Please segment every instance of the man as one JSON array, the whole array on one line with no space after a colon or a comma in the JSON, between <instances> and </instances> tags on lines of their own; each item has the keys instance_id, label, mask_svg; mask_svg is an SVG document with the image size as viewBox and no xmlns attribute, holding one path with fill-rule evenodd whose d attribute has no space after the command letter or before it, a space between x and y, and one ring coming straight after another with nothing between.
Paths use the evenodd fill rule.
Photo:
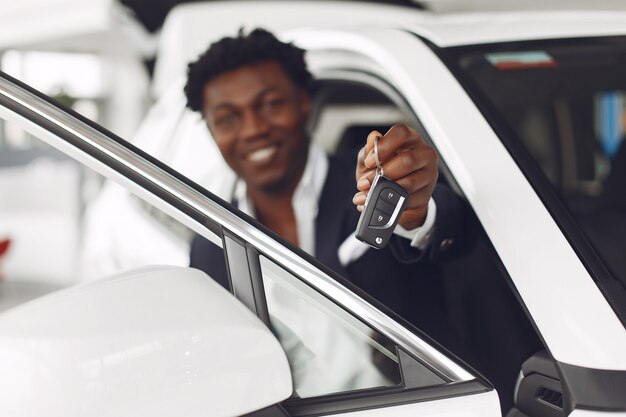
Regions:
<instances>
[{"instance_id":1,"label":"man","mask_svg":"<svg viewBox=\"0 0 626 417\"><path fill-rule=\"evenodd\" d=\"M403 125L394 126L387 133L371 132L356 161L344 162L329 157L310 142L306 128L311 106L310 94L313 80L305 65L303 49L281 42L268 32L257 28L247 35L240 32L237 37L223 39L215 43L188 68L188 79L185 89L190 109L201 112L211 133L225 160L240 178L231 197L233 203L279 235L308 252L401 315L436 337L444 314L441 290L435 261L439 258L443 242L452 242L463 222L463 204L446 186L437 185L437 155L416 131ZM408 204L389 246L382 250L370 249L352 237L375 173L374 137L379 135L379 155L386 176L394 180L409 192ZM224 286L228 286L222 254L206 240L197 236L193 242L190 256L191 266L205 271Z\"/></svg>"}]
</instances>

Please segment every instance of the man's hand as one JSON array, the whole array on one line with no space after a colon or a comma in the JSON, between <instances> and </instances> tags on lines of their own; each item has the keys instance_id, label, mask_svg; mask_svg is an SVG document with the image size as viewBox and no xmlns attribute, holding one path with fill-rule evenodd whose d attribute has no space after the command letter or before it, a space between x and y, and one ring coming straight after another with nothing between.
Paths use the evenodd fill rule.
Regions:
<instances>
[{"instance_id":1,"label":"man's hand","mask_svg":"<svg viewBox=\"0 0 626 417\"><path fill-rule=\"evenodd\" d=\"M384 169L384 175L397 183L409 193L407 206L398 223L408 230L421 226L425 221L429 201L437 181L438 175L437 161L438 157L436 151L427 144L418 132L404 124L395 125L384 135L374 130L368 135L366 144L359 152L356 171L357 188L359 192L354 196L353 201L359 211L363 211L368 192L375 176L376 166L376 161L374 153L374 138L379 135L378 148L378 154L380 162Z\"/></svg>"}]
</instances>

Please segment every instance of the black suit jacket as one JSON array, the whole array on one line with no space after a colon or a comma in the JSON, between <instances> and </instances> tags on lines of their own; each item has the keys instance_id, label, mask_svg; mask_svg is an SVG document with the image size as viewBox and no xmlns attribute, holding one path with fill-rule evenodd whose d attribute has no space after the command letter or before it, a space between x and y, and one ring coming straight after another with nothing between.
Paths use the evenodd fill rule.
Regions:
<instances>
[{"instance_id":1,"label":"black suit jacket","mask_svg":"<svg viewBox=\"0 0 626 417\"><path fill-rule=\"evenodd\" d=\"M368 249L363 256L346 266L341 265L338 256L338 248L356 229L359 213L352 202L352 197L356 191L354 175L354 163L330 157L329 170L319 202L319 208L315 226L315 257L320 261L347 279L397 313L439 341L445 343L448 338L441 330L447 327L442 285L439 276L438 261L455 246L451 243L460 235L464 222L465 211L462 201L443 183L438 184L433 194L437 207L437 216L429 250L421 251L411 247L409 240L394 235L385 249ZM222 250L200 236L196 236L191 244L190 266L203 270L227 289L228 279Z\"/></svg>"}]
</instances>

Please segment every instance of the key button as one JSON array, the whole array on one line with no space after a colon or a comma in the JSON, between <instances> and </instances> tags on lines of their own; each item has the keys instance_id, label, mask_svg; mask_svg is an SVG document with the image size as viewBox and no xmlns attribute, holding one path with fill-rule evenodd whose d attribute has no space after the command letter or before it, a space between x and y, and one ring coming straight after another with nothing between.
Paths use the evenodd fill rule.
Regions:
<instances>
[{"instance_id":1,"label":"key button","mask_svg":"<svg viewBox=\"0 0 626 417\"><path fill-rule=\"evenodd\" d=\"M386 201L394 206L398 203L400 197L399 193L394 190L391 188L386 188L382 190L382 191L379 198L385 201Z\"/></svg>"},{"instance_id":2,"label":"key button","mask_svg":"<svg viewBox=\"0 0 626 417\"><path fill-rule=\"evenodd\" d=\"M381 211L376 209L374 212L370 221L370 226L383 226L389 222L391 216Z\"/></svg>"},{"instance_id":3,"label":"key button","mask_svg":"<svg viewBox=\"0 0 626 417\"><path fill-rule=\"evenodd\" d=\"M389 215L392 215L394 210L395 210L395 205L393 205L383 199L379 198L376 203L376 204L375 208Z\"/></svg>"}]
</instances>

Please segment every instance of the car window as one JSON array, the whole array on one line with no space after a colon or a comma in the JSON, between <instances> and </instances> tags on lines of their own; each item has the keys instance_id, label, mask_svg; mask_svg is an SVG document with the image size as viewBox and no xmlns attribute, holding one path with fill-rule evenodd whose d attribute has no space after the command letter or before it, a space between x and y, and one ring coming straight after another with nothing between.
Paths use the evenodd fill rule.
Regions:
<instances>
[{"instance_id":1,"label":"car window","mask_svg":"<svg viewBox=\"0 0 626 417\"><path fill-rule=\"evenodd\" d=\"M294 396L304 398L363 389L398 386L403 383L415 387L439 385L446 382L417 361L406 358L404 363L411 368L410 385L401 375L400 353L392 342L320 294L283 268L265 257L260 255L260 264L271 326L286 351L292 370L294 385Z\"/></svg>"},{"instance_id":2,"label":"car window","mask_svg":"<svg viewBox=\"0 0 626 417\"><path fill-rule=\"evenodd\" d=\"M393 343L334 304L275 263L261 255L260 262L271 325L285 349L291 365L294 382L294 396L309 397L369 388L397 386L401 383L398 354ZM424 367L417 373L425 385L436 385L445 382Z\"/></svg>"},{"instance_id":3,"label":"car window","mask_svg":"<svg viewBox=\"0 0 626 417\"><path fill-rule=\"evenodd\" d=\"M626 65L626 37L612 37L581 40L542 41L499 44L450 50L460 72L475 89L478 99L486 106L498 125L501 138L513 146L520 145L540 169L542 176L526 172L528 179L538 187L547 181L602 260L605 266L622 287L626 286L626 244L623 237L626 232L626 200L624 190L626 178L626 144L624 138L626 131L626 78L623 70ZM510 147L515 156L521 154ZM622 311L626 311L626 305L621 305Z\"/></svg>"}]
</instances>

